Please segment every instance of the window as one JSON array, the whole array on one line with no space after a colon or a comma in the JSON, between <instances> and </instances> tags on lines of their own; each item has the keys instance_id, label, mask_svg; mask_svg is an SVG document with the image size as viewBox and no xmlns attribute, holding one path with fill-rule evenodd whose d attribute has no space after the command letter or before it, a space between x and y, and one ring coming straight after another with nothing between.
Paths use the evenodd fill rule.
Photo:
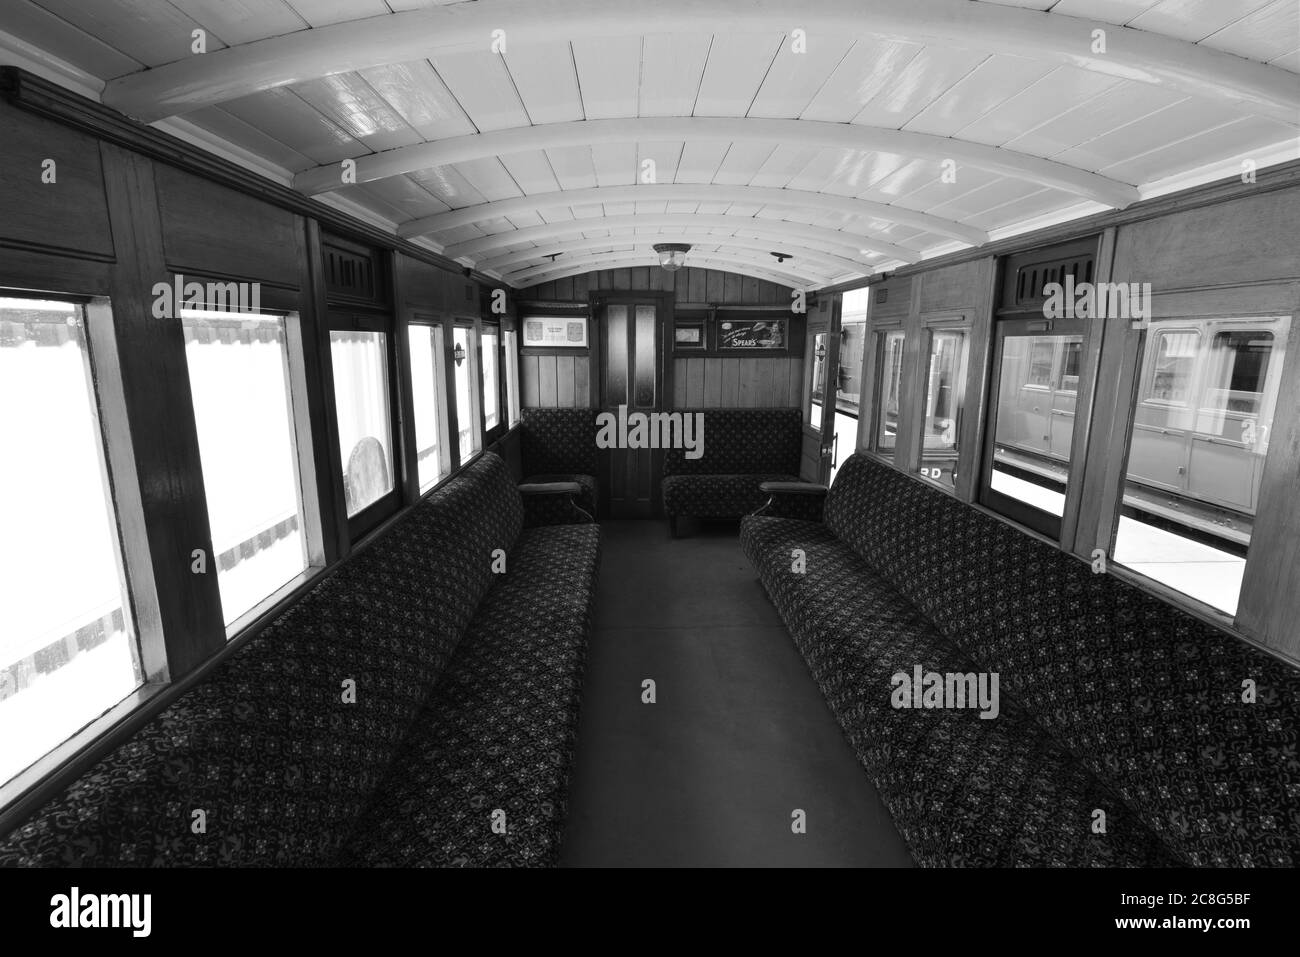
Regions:
<instances>
[{"instance_id":1,"label":"window","mask_svg":"<svg viewBox=\"0 0 1300 957\"><path fill-rule=\"evenodd\" d=\"M1085 346L1086 320L1056 321L1052 326L1056 334L1037 334L1029 330L1044 324L1022 320L1004 320L999 324L996 355L997 386L992 449L981 494L984 503L1046 534L1059 537L1069 479L1076 410Z\"/></svg>"},{"instance_id":2,"label":"window","mask_svg":"<svg viewBox=\"0 0 1300 957\"><path fill-rule=\"evenodd\" d=\"M476 378L476 354L473 343L473 329L465 326L455 326L453 333L453 349L455 368L456 413L459 433L458 438L459 461L463 463L482 448L481 429Z\"/></svg>"},{"instance_id":3,"label":"window","mask_svg":"<svg viewBox=\"0 0 1300 957\"><path fill-rule=\"evenodd\" d=\"M505 358L504 366L506 381L508 426L512 428L520 421L519 378L517 339L517 333L513 331L505 331L503 335Z\"/></svg>"},{"instance_id":4,"label":"window","mask_svg":"<svg viewBox=\"0 0 1300 957\"><path fill-rule=\"evenodd\" d=\"M483 372L483 410L485 431L491 433L499 424L499 383L498 378L499 336L495 327L490 327L490 331L485 330L480 337Z\"/></svg>"},{"instance_id":5,"label":"window","mask_svg":"<svg viewBox=\"0 0 1300 957\"><path fill-rule=\"evenodd\" d=\"M1186 405L1191 385L1191 376L1199 349L1199 332L1180 330L1156 332L1152 338L1153 357L1151 362L1146 398L1154 401Z\"/></svg>"},{"instance_id":6,"label":"window","mask_svg":"<svg viewBox=\"0 0 1300 957\"><path fill-rule=\"evenodd\" d=\"M878 453L887 458L894 458L899 420L904 341L904 332L900 329L878 332L878 389L876 407L876 429L875 448Z\"/></svg>"},{"instance_id":7,"label":"window","mask_svg":"<svg viewBox=\"0 0 1300 957\"><path fill-rule=\"evenodd\" d=\"M4 510L3 533L0 537L0 741L0 783L4 783L142 686L143 676L122 563L117 519L108 479L82 306L67 302L0 297L0 433L5 465L0 470L0 505Z\"/></svg>"},{"instance_id":8,"label":"window","mask_svg":"<svg viewBox=\"0 0 1300 957\"><path fill-rule=\"evenodd\" d=\"M1286 318L1155 320L1148 333L1140 382L1146 383L1135 408L1129 439L1128 468L1113 553L1116 562L1229 614L1236 613L1271 433L1289 324Z\"/></svg>"},{"instance_id":9,"label":"window","mask_svg":"<svg viewBox=\"0 0 1300 957\"><path fill-rule=\"evenodd\" d=\"M442 326L413 324L409 326L410 346L410 363L418 481L421 493L427 491L450 472L450 451L444 439L448 432L442 398L444 340Z\"/></svg>"},{"instance_id":10,"label":"window","mask_svg":"<svg viewBox=\"0 0 1300 957\"><path fill-rule=\"evenodd\" d=\"M288 366L285 321L280 316L182 309L181 315L215 564L225 622L227 626L302 572L308 564Z\"/></svg>"},{"instance_id":11,"label":"window","mask_svg":"<svg viewBox=\"0 0 1300 957\"><path fill-rule=\"evenodd\" d=\"M959 462L959 438L965 380L968 333L963 329L935 329L930 332L930 346L925 374L924 413L920 475L950 488L954 487Z\"/></svg>"},{"instance_id":12,"label":"window","mask_svg":"<svg viewBox=\"0 0 1300 957\"><path fill-rule=\"evenodd\" d=\"M335 402L347 513L350 519L395 489L393 470L391 414L389 395L387 336L383 332L331 330L330 335Z\"/></svg>"},{"instance_id":13,"label":"window","mask_svg":"<svg viewBox=\"0 0 1300 957\"><path fill-rule=\"evenodd\" d=\"M823 406L825 391L827 347L827 333L817 333L811 336L812 342L811 354L812 362L811 390L809 408L809 423L813 429L820 431L822 422Z\"/></svg>"}]
</instances>

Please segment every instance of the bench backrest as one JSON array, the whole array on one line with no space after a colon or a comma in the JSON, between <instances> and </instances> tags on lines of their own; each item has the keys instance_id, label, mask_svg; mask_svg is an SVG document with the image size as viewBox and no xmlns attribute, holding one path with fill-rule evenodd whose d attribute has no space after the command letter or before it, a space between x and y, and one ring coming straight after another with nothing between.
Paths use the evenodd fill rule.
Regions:
<instances>
[{"instance_id":1,"label":"bench backrest","mask_svg":"<svg viewBox=\"0 0 1300 957\"><path fill-rule=\"evenodd\" d=\"M486 454L317 585L263 631L0 842L0 865L322 865L330 863L384 774L492 582L491 550L511 548L523 524L521 498L502 460ZM355 682L354 704L343 701L347 682Z\"/></svg>"},{"instance_id":2,"label":"bench backrest","mask_svg":"<svg viewBox=\"0 0 1300 957\"><path fill-rule=\"evenodd\" d=\"M523 476L542 474L580 474L595 475L597 471L596 433L596 414L594 410L574 408L526 408L521 411Z\"/></svg>"},{"instance_id":3,"label":"bench backrest","mask_svg":"<svg viewBox=\"0 0 1300 957\"><path fill-rule=\"evenodd\" d=\"M690 409L678 410L684 415L703 414L703 456L697 459L686 458L686 449L672 448L665 453L663 475L716 474L755 474L764 473L798 475L801 455L802 414L799 409Z\"/></svg>"},{"instance_id":4,"label":"bench backrest","mask_svg":"<svg viewBox=\"0 0 1300 957\"><path fill-rule=\"evenodd\" d=\"M1300 758L1296 757L1300 718L1300 671L1112 575L1092 573L1090 565L859 452L840 468L825 505L825 524L918 606L943 633L985 669L1000 672L1000 688L1031 712L1040 725L1112 789L1186 864L1217 866L1300 866ZM1256 682L1257 702L1243 703L1243 681Z\"/></svg>"}]
</instances>

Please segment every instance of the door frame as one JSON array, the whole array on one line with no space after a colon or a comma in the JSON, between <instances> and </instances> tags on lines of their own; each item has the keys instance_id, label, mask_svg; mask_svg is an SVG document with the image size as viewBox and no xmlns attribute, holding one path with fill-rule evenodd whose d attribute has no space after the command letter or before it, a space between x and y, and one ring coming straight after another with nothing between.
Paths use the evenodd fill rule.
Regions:
<instances>
[{"instance_id":1,"label":"door frame","mask_svg":"<svg viewBox=\"0 0 1300 957\"><path fill-rule=\"evenodd\" d=\"M589 379L591 407L597 414L603 410L603 389L606 370L604 351L606 344L606 329L600 320L605 306L620 303L632 304L655 302L657 334L655 368L657 400L654 409L661 411L672 411L673 380L670 344L675 318L675 294L670 290L623 290L599 289L588 291L589 321L589 354L593 369ZM662 475L663 449L651 451L651 517L658 518L663 516L661 483ZM605 450L598 450L598 467L603 475L609 475L609 456ZM603 495L602 510L608 507L610 498Z\"/></svg>"}]
</instances>

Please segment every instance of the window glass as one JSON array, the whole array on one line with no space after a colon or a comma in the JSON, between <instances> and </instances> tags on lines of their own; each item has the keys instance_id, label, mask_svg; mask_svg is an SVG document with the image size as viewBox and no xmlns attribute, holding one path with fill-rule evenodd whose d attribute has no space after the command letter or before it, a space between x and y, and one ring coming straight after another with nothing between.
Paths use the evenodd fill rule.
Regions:
<instances>
[{"instance_id":1,"label":"window glass","mask_svg":"<svg viewBox=\"0 0 1300 957\"><path fill-rule=\"evenodd\" d=\"M481 449L481 436L475 372L475 356L471 328L456 326L453 333L453 343L455 370L455 391L457 404L458 446L460 461L463 462Z\"/></svg>"},{"instance_id":2,"label":"window glass","mask_svg":"<svg viewBox=\"0 0 1300 957\"><path fill-rule=\"evenodd\" d=\"M193 310L181 310L187 360L212 542L224 617L227 626L308 567L284 323L282 316Z\"/></svg>"},{"instance_id":3,"label":"window glass","mask_svg":"<svg viewBox=\"0 0 1300 957\"><path fill-rule=\"evenodd\" d=\"M352 517L394 489L391 418L387 364L387 336L383 333L359 331L330 331L336 414L348 517Z\"/></svg>"},{"instance_id":4,"label":"window glass","mask_svg":"<svg viewBox=\"0 0 1300 957\"><path fill-rule=\"evenodd\" d=\"M856 419L859 410L866 329L865 319L842 322L836 386L836 406L838 411Z\"/></svg>"},{"instance_id":5,"label":"window glass","mask_svg":"<svg viewBox=\"0 0 1300 957\"><path fill-rule=\"evenodd\" d=\"M827 346L827 337L825 333L817 333L812 336L812 384L810 398L809 423L813 429L821 430L822 412L825 390Z\"/></svg>"},{"instance_id":6,"label":"window glass","mask_svg":"<svg viewBox=\"0 0 1300 957\"><path fill-rule=\"evenodd\" d=\"M442 364L443 334L442 327L414 324L409 326L411 378L418 480L421 493L434 486L449 470L449 458L442 439L445 429L441 408L441 377L439 373Z\"/></svg>"},{"instance_id":7,"label":"window glass","mask_svg":"<svg viewBox=\"0 0 1300 957\"><path fill-rule=\"evenodd\" d=\"M498 372L499 340L497 332L493 330L484 332L481 336L481 349L483 368L483 395L484 427L489 432L497 426L499 421L499 391Z\"/></svg>"},{"instance_id":8,"label":"window glass","mask_svg":"<svg viewBox=\"0 0 1300 957\"><path fill-rule=\"evenodd\" d=\"M925 374L924 419L922 429L922 460L919 474L948 487L954 487L959 458L959 434L965 379L967 340L967 331L960 329L938 329L931 332L929 354Z\"/></svg>"},{"instance_id":9,"label":"window glass","mask_svg":"<svg viewBox=\"0 0 1300 957\"><path fill-rule=\"evenodd\" d=\"M3 509L3 531L0 535L0 759L0 783L7 781L142 685L141 667L121 562L117 520L107 478L99 416L86 341L84 308L70 303L0 297L0 446L6 455L0 473L0 505Z\"/></svg>"},{"instance_id":10,"label":"window glass","mask_svg":"<svg viewBox=\"0 0 1300 957\"><path fill-rule=\"evenodd\" d=\"M517 333L513 331L507 331L503 333L505 353L505 368L507 399L508 424L511 428L520 421L519 378L517 344Z\"/></svg>"},{"instance_id":11,"label":"window glass","mask_svg":"<svg viewBox=\"0 0 1300 957\"><path fill-rule=\"evenodd\" d=\"M1007 334L1001 341L1000 365L994 459L989 485L993 490L1058 518L1064 514L1065 494L1068 482L1083 340L1081 335L1020 336Z\"/></svg>"},{"instance_id":12,"label":"window glass","mask_svg":"<svg viewBox=\"0 0 1300 957\"><path fill-rule=\"evenodd\" d=\"M900 408L900 398L903 360L904 334L903 330L890 330L878 334L879 373L876 413L876 449L883 457L892 458L895 454Z\"/></svg>"},{"instance_id":13,"label":"window glass","mask_svg":"<svg viewBox=\"0 0 1300 957\"><path fill-rule=\"evenodd\" d=\"M1270 439L1289 327L1286 318L1156 320L1148 333L1141 380L1149 384L1135 407L1129 442L1128 469L1114 549L1114 561L1232 615L1236 612Z\"/></svg>"}]
</instances>

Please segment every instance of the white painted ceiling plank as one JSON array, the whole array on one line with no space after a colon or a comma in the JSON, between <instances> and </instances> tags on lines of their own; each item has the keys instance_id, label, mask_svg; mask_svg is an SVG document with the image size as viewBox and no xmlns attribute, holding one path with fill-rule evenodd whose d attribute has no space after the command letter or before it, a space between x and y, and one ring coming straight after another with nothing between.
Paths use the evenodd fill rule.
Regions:
<instances>
[{"instance_id":1,"label":"white painted ceiling plank","mask_svg":"<svg viewBox=\"0 0 1300 957\"><path fill-rule=\"evenodd\" d=\"M508 46L503 58L530 118L536 124L572 121L585 118L572 51L568 42L552 42L541 44L518 44L513 47Z\"/></svg>"},{"instance_id":2,"label":"white painted ceiling plank","mask_svg":"<svg viewBox=\"0 0 1300 957\"><path fill-rule=\"evenodd\" d=\"M97 36L54 14L30 0L14 0L6 6L1 27L6 32L69 64L98 78L105 79L136 71L142 67L141 61L129 56Z\"/></svg>"},{"instance_id":3,"label":"white painted ceiling plank","mask_svg":"<svg viewBox=\"0 0 1300 957\"><path fill-rule=\"evenodd\" d=\"M457 100L427 61L422 60L410 63L379 66L360 71L361 77L426 140L471 134L477 131Z\"/></svg>"},{"instance_id":4,"label":"white painted ceiling plank","mask_svg":"<svg viewBox=\"0 0 1300 957\"><path fill-rule=\"evenodd\" d=\"M796 41L788 36L782 43L748 113L749 117L796 118L803 113L853 45L852 37L815 34L806 37L803 52L796 52Z\"/></svg>"},{"instance_id":5,"label":"white painted ceiling plank","mask_svg":"<svg viewBox=\"0 0 1300 957\"><path fill-rule=\"evenodd\" d=\"M266 134L280 139L319 164L337 163L365 152L365 147L352 135L305 102L288 88L279 88L224 103L223 107L227 112Z\"/></svg>"},{"instance_id":6,"label":"white painted ceiling plank","mask_svg":"<svg viewBox=\"0 0 1300 957\"><path fill-rule=\"evenodd\" d=\"M501 55L485 50L468 50L438 55L431 61L436 71L477 129L483 131L530 125L530 118L526 112Z\"/></svg>"},{"instance_id":7,"label":"white painted ceiling plank","mask_svg":"<svg viewBox=\"0 0 1300 957\"><path fill-rule=\"evenodd\" d=\"M639 36L602 38L598 40L587 39L575 41L572 45L584 113L588 119L632 117L637 115L640 76L641 40Z\"/></svg>"},{"instance_id":8,"label":"white painted ceiling plank","mask_svg":"<svg viewBox=\"0 0 1300 957\"><path fill-rule=\"evenodd\" d=\"M981 63L905 124L905 130L951 137L964 127L1002 105L1030 84L1042 79L1056 68L1049 64L1016 57L992 56Z\"/></svg>"},{"instance_id":9,"label":"white painted ceiling plank","mask_svg":"<svg viewBox=\"0 0 1300 957\"><path fill-rule=\"evenodd\" d=\"M712 41L711 35L652 34L643 37L639 109L639 116L687 116L692 114Z\"/></svg>"},{"instance_id":10,"label":"white painted ceiling plank","mask_svg":"<svg viewBox=\"0 0 1300 957\"><path fill-rule=\"evenodd\" d=\"M784 35L738 33L714 35L693 113L698 116L745 116L779 47L786 38Z\"/></svg>"},{"instance_id":11,"label":"white painted ceiling plank","mask_svg":"<svg viewBox=\"0 0 1300 957\"><path fill-rule=\"evenodd\" d=\"M364 144L370 150L379 152L423 141L421 135L357 73L342 73L308 81L289 87L305 101Z\"/></svg>"},{"instance_id":12,"label":"white painted ceiling plank","mask_svg":"<svg viewBox=\"0 0 1300 957\"><path fill-rule=\"evenodd\" d=\"M194 19L170 4L159 4L153 0L96 0L92 4L81 0L35 0L40 6L133 59L150 67L185 59L192 56L193 31L202 27ZM228 45L216 32L208 31L205 48L211 53Z\"/></svg>"},{"instance_id":13,"label":"white painted ceiling plank","mask_svg":"<svg viewBox=\"0 0 1300 957\"><path fill-rule=\"evenodd\" d=\"M919 53L876 94L851 121L862 125L901 128L986 59L988 55L980 51L961 50L927 47Z\"/></svg>"}]
</instances>

